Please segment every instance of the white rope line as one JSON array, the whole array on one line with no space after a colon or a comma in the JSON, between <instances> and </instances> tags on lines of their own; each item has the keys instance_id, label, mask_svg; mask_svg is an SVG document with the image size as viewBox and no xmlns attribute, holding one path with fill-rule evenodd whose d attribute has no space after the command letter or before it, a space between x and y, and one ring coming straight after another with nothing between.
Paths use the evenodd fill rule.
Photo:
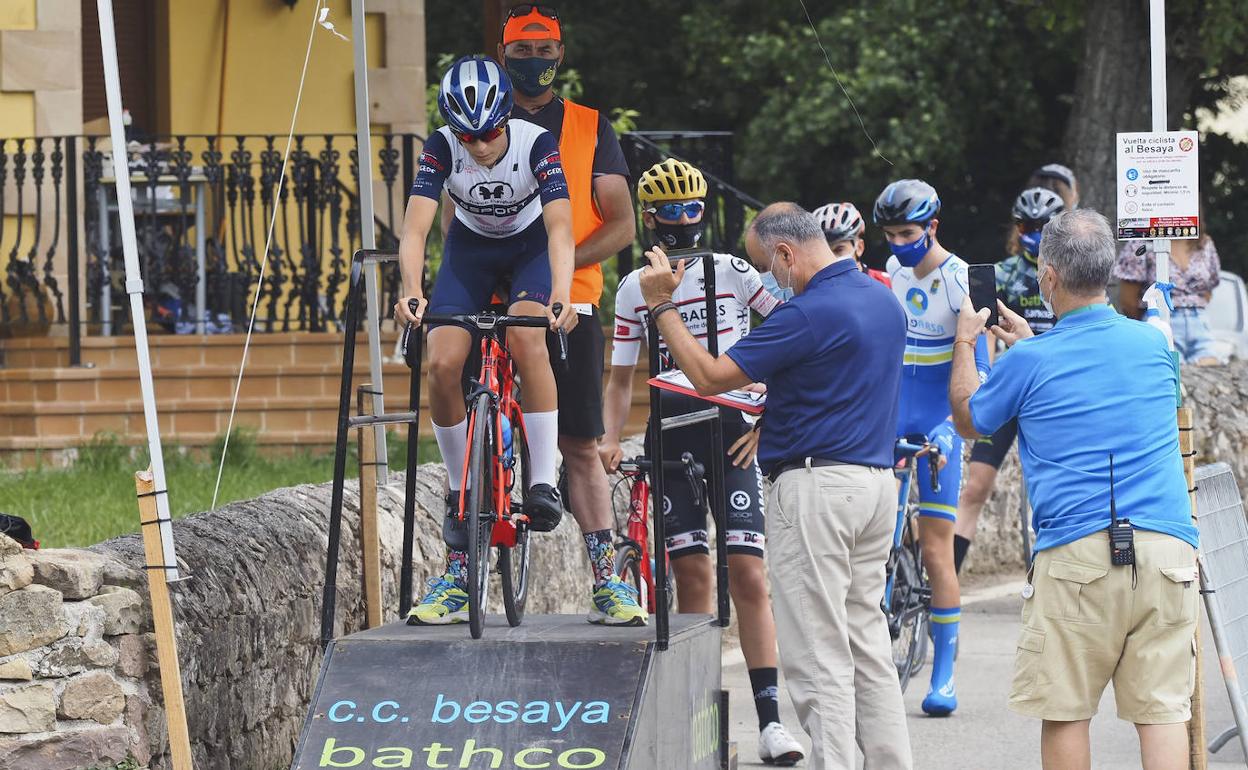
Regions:
<instances>
[{"instance_id":1,"label":"white rope line","mask_svg":"<svg viewBox=\"0 0 1248 770\"><path fill-rule=\"evenodd\" d=\"M819 36L816 26L811 17L804 0L799 0L805 16L820 50L840 89L846 98L860 126L863 133L871 144L875 155L890 165L895 164L881 153L874 139L868 131L864 121L857 107L841 79L830 57Z\"/></svg>"},{"instance_id":2,"label":"white rope line","mask_svg":"<svg viewBox=\"0 0 1248 770\"><path fill-rule=\"evenodd\" d=\"M325 0L317 0L314 10L298 88L280 172L272 191L273 210L267 230L266 240L250 314L238 375L236 382L211 504L209 511L216 510L220 487L246 364L261 292L263 284L279 207L279 193L283 186L306 78L315 33L321 18L320 12ZM222 51L224 57L228 52Z\"/></svg>"}]
</instances>

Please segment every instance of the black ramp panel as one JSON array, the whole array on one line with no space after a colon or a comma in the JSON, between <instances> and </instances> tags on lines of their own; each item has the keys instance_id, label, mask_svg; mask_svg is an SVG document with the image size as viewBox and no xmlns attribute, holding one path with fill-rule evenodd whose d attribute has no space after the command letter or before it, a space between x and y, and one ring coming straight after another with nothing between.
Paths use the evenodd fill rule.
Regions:
<instances>
[{"instance_id":1,"label":"black ramp panel","mask_svg":"<svg viewBox=\"0 0 1248 770\"><path fill-rule=\"evenodd\" d=\"M652 649L648 674L641 683L637 712L634 717L634 732L626 742L624 767L630 770L712 770L720 767L720 741L728 738L720 735L721 627L708 620L704 625L686 630L677 625L690 616L672 615L672 641L667 651L661 652Z\"/></svg>"},{"instance_id":2,"label":"black ramp panel","mask_svg":"<svg viewBox=\"0 0 1248 770\"><path fill-rule=\"evenodd\" d=\"M316 768L620 768L639 708L636 698L644 691L648 661L673 654L654 652L653 629L600 628L587 624L581 616L529 616L519 628L490 624L482 641L469 640L465 627L422 628L393 624L336 640L329 649L292 767L301 770ZM671 672L677 700L678 739L687 743L691 737L690 672L683 663ZM714 638L713 689L719 690L718 634L702 616L674 625L673 648L687 636ZM686 764L683 760L649 767L711 767L715 764ZM690 755L683 745L676 756Z\"/></svg>"}]
</instances>

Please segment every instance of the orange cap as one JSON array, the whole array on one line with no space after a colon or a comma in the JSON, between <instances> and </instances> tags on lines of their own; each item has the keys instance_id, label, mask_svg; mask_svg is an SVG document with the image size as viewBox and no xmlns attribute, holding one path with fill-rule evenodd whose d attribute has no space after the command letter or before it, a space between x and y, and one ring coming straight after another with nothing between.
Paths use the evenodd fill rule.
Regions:
<instances>
[{"instance_id":1,"label":"orange cap","mask_svg":"<svg viewBox=\"0 0 1248 770\"><path fill-rule=\"evenodd\" d=\"M559 21L539 13L536 9L532 9L526 16L514 16L508 19L504 27L502 41L504 45L521 40L542 40L553 39L561 42L561 27Z\"/></svg>"}]
</instances>

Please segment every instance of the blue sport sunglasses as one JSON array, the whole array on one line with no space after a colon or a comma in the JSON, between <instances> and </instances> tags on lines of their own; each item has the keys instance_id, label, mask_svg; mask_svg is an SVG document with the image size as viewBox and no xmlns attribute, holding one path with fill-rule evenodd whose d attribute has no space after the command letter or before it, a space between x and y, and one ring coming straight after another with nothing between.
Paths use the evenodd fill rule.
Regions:
<instances>
[{"instance_id":1,"label":"blue sport sunglasses","mask_svg":"<svg viewBox=\"0 0 1248 770\"><path fill-rule=\"evenodd\" d=\"M674 221L681 219L682 212L692 219L699 217L705 211L705 203L701 201L694 201L687 203L663 203L648 210L663 220Z\"/></svg>"}]
</instances>

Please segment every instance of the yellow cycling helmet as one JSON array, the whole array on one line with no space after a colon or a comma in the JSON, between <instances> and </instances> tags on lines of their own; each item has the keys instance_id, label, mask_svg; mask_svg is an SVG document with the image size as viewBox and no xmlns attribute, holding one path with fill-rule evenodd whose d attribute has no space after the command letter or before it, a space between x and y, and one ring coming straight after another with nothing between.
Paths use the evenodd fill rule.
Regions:
<instances>
[{"instance_id":1,"label":"yellow cycling helmet","mask_svg":"<svg viewBox=\"0 0 1248 770\"><path fill-rule=\"evenodd\" d=\"M645 207L657 202L693 200L705 198L708 189L705 179L700 171L689 163L672 158L668 158L648 169L640 178L637 185L639 202Z\"/></svg>"}]
</instances>

